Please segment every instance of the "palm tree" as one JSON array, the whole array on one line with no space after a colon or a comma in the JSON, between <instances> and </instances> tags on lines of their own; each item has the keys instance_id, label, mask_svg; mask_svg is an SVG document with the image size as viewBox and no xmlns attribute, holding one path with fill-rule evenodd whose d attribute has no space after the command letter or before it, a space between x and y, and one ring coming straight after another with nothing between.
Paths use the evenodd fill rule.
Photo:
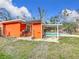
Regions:
<instances>
[{"instance_id":1,"label":"palm tree","mask_svg":"<svg viewBox=\"0 0 79 59\"><path fill-rule=\"evenodd\" d=\"M39 18L44 24L45 19L44 21L46 15L45 10L40 8L39 6L38 10L39 14Z\"/></svg>"},{"instance_id":2,"label":"palm tree","mask_svg":"<svg viewBox=\"0 0 79 59\"><path fill-rule=\"evenodd\" d=\"M58 19L59 21L59 16L55 16L50 18L50 23L54 24L59 22Z\"/></svg>"}]
</instances>

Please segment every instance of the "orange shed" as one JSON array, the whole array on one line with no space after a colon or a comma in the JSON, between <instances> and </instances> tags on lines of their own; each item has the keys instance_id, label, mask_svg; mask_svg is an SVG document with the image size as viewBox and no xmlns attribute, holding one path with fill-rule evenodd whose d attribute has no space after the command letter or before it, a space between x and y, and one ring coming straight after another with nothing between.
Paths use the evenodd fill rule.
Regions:
<instances>
[{"instance_id":1,"label":"orange shed","mask_svg":"<svg viewBox=\"0 0 79 59\"><path fill-rule=\"evenodd\" d=\"M30 36L35 39L39 39L42 38L42 24L40 20L31 20L33 21L29 21L26 27L27 27L27 30L25 32L25 36ZM29 25L29 26L28 27L28 25ZM27 31L28 30L30 31Z\"/></svg>"},{"instance_id":2,"label":"orange shed","mask_svg":"<svg viewBox=\"0 0 79 59\"><path fill-rule=\"evenodd\" d=\"M23 20L11 20L7 21L4 21L0 22L0 34L7 37L14 37L27 36L25 37L30 36L35 39L39 39L42 38L42 24L40 20L35 20L27 22L27 23ZM28 25L29 25L29 26L28 27Z\"/></svg>"},{"instance_id":3,"label":"orange shed","mask_svg":"<svg viewBox=\"0 0 79 59\"><path fill-rule=\"evenodd\" d=\"M0 22L0 23L4 26L0 27L4 29L0 32L3 32L2 36L3 34L3 36L12 37L20 37L22 33L22 31L26 29L26 25L24 21L22 20L8 20L10 21L6 21Z\"/></svg>"},{"instance_id":4,"label":"orange shed","mask_svg":"<svg viewBox=\"0 0 79 59\"><path fill-rule=\"evenodd\" d=\"M40 20L33 20L35 21L31 21L32 34L32 37L38 39L42 38L42 24Z\"/></svg>"}]
</instances>

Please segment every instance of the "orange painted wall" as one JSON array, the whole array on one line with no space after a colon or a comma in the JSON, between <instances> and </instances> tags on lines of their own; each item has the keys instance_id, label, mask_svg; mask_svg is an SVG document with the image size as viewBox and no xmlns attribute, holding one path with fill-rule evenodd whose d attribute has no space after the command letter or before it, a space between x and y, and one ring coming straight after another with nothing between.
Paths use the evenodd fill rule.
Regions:
<instances>
[{"instance_id":1,"label":"orange painted wall","mask_svg":"<svg viewBox=\"0 0 79 59\"><path fill-rule=\"evenodd\" d=\"M41 23L33 23L32 26L32 34L33 38L38 38L36 39L42 38L42 29L41 25L42 27Z\"/></svg>"},{"instance_id":2,"label":"orange painted wall","mask_svg":"<svg viewBox=\"0 0 79 59\"><path fill-rule=\"evenodd\" d=\"M19 22L10 22L12 23L7 23L3 24L3 27L4 31L3 29L4 36L13 37L20 37L22 33L21 33L23 29L24 31L27 27L26 28L26 24ZM34 38L39 39L37 38L42 38L42 24L39 22L34 22L36 23L31 23L30 26L30 31L25 33L25 34L29 36L29 35L33 37Z\"/></svg>"},{"instance_id":3,"label":"orange painted wall","mask_svg":"<svg viewBox=\"0 0 79 59\"><path fill-rule=\"evenodd\" d=\"M19 37L20 35L20 23L7 23L9 24L4 24L4 35L6 36L15 37Z\"/></svg>"}]
</instances>

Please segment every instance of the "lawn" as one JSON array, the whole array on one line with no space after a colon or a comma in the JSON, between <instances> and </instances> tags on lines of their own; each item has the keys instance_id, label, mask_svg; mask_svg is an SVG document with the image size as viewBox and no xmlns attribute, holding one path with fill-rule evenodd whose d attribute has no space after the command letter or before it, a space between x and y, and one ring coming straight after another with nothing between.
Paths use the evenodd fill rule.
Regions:
<instances>
[{"instance_id":1,"label":"lawn","mask_svg":"<svg viewBox=\"0 0 79 59\"><path fill-rule=\"evenodd\" d=\"M61 42L57 44L58 43L49 43L48 46L49 44L48 51L48 58L51 59L79 59L79 38L63 38L59 40Z\"/></svg>"},{"instance_id":2,"label":"lawn","mask_svg":"<svg viewBox=\"0 0 79 59\"><path fill-rule=\"evenodd\" d=\"M59 40L60 42L61 43L57 43L43 42L39 42L31 41L21 40L15 41L15 38L0 38L0 59L79 59L79 38L63 38Z\"/></svg>"},{"instance_id":3,"label":"lawn","mask_svg":"<svg viewBox=\"0 0 79 59\"><path fill-rule=\"evenodd\" d=\"M21 40L17 41L13 41L16 39L11 39L11 41L9 37L9 39L7 38L0 38L0 59L28 59L29 52L30 54L32 50L38 43L39 42L33 42L31 41L32 42L28 41Z\"/></svg>"}]
</instances>

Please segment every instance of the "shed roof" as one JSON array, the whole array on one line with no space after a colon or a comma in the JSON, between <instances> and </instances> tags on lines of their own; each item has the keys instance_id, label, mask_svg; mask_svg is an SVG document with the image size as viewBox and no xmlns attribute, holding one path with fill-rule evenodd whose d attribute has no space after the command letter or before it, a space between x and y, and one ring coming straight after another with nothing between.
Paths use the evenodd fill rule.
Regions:
<instances>
[{"instance_id":1,"label":"shed roof","mask_svg":"<svg viewBox=\"0 0 79 59\"><path fill-rule=\"evenodd\" d=\"M42 23L41 20L32 20L27 23Z\"/></svg>"},{"instance_id":2,"label":"shed roof","mask_svg":"<svg viewBox=\"0 0 79 59\"><path fill-rule=\"evenodd\" d=\"M43 24L43 26L48 27L58 26L56 25L61 26L62 26L62 24Z\"/></svg>"},{"instance_id":3,"label":"shed roof","mask_svg":"<svg viewBox=\"0 0 79 59\"><path fill-rule=\"evenodd\" d=\"M17 19L13 20L4 21L0 22L0 24L4 24L8 23L19 22L25 23L25 20Z\"/></svg>"}]
</instances>

